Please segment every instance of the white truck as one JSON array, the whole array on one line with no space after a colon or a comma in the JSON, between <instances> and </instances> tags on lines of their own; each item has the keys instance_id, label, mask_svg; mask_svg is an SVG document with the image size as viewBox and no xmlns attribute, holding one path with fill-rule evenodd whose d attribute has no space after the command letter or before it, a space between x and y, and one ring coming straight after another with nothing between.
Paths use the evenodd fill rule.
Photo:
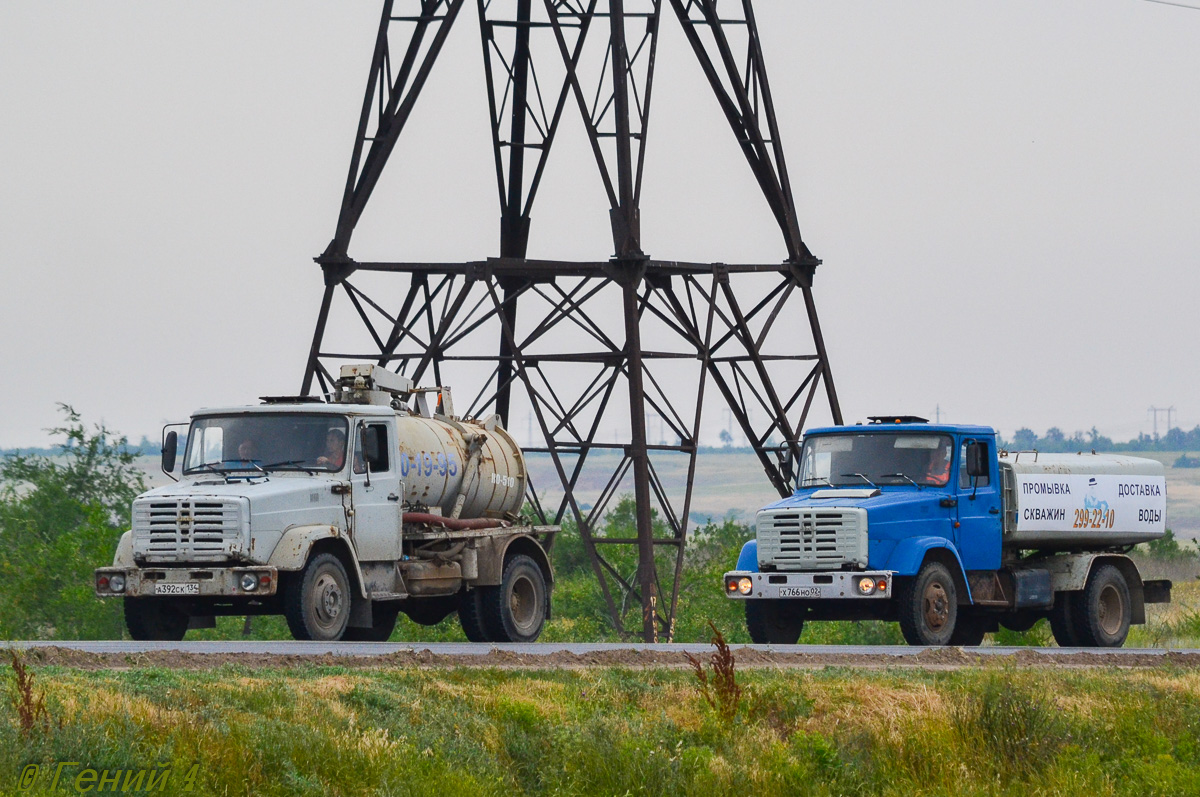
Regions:
<instances>
[{"instance_id":1,"label":"white truck","mask_svg":"<svg viewBox=\"0 0 1200 797\"><path fill-rule=\"evenodd\" d=\"M536 640L549 616L553 573L547 552L559 527L533 525L520 517L527 481L523 452L494 417L475 420L455 417L448 388L416 388L409 379L375 365L343 366L330 404L307 398L266 398L261 405L197 411L190 422L179 481L141 494L132 504L132 528L121 537L112 566L96 569L94 587L98 596L123 598L126 626L136 640L180 640L188 629L214 627L216 616L282 614L296 640L388 640L401 610L416 622L432 626L456 611L466 636L472 641L525 642ZM163 470L171 475L176 468L177 432L164 435Z\"/></svg>"}]
</instances>

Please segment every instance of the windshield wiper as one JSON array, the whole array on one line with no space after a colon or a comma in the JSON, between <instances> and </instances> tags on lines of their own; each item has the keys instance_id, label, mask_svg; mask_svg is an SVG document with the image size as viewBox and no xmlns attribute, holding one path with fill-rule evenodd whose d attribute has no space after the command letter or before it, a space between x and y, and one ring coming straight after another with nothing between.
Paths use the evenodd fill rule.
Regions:
<instances>
[{"instance_id":1,"label":"windshield wiper","mask_svg":"<svg viewBox=\"0 0 1200 797\"><path fill-rule=\"evenodd\" d=\"M846 477L856 477L860 478L868 484L873 488L878 489L878 486L862 473L844 473L839 476Z\"/></svg>"},{"instance_id":2,"label":"windshield wiper","mask_svg":"<svg viewBox=\"0 0 1200 797\"><path fill-rule=\"evenodd\" d=\"M206 462L188 469L187 472L193 472L197 470L207 469L209 471L223 476L227 475L230 469L217 467L218 462Z\"/></svg>"},{"instance_id":3,"label":"windshield wiper","mask_svg":"<svg viewBox=\"0 0 1200 797\"><path fill-rule=\"evenodd\" d=\"M801 486L806 487L819 483L823 483L826 487L831 487L833 486L827 478L821 477L812 477L804 481Z\"/></svg>"},{"instance_id":4,"label":"windshield wiper","mask_svg":"<svg viewBox=\"0 0 1200 797\"><path fill-rule=\"evenodd\" d=\"M922 486L904 473L896 473L892 474L887 474L879 478L901 478L908 482L920 490Z\"/></svg>"},{"instance_id":5,"label":"windshield wiper","mask_svg":"<svg viewBox=\"0 0 1200 797\"><path fill-rule=\"evenodd\" d=\"M272 469L283 469L289 466L293 466L296 469L302 470L310 475L315 475L316 471L304 465L304 460L293 459L264 465L259 468L264 471Z\"/></svg>"}]
</instances>

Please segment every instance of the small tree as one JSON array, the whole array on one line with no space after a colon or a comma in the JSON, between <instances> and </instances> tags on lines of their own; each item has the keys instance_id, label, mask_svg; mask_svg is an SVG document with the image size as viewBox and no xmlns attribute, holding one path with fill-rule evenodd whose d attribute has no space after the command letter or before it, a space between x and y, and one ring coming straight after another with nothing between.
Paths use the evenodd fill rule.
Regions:
<instances>
[{"instance_id":1,"label":"small tree","mask_svg":"<svg viewBox=\"0 0 1200 797\"><path fill-rule=\"evenodd\" d=\"M60 456L13 455L0 462L0 575L6 586L0 593L0 636L10 638L119 638L122 628L119 603L99 601L92 592L92 569L110 562L121 533L128 525L130 502L146 486L144 474L133 464L136 456L123 436L116 435L101 424L88 429L72 406L59 405L65 417L65 425L48 430L52 436L63 438Z\"/></svg>"}]
</instances>

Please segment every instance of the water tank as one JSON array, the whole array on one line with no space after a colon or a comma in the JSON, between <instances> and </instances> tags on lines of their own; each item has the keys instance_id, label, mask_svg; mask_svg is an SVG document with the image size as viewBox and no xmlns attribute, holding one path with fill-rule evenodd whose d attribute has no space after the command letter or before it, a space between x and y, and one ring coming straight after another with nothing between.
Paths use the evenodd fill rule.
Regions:
<instances>
[{"instance_id":1,"label":"water tank","mask_svg":"<svg viewBox=\"0 0 1200 797\"><path fill-rule=\"evenodd\" d=\"M1018 548L1056 550L1132 545L1162 537L1165 531L1166 513L1166 489L1163 465L1155 460L1128 456L1084 454L1039 454L1022 452L1000 457L1004 507L1004 538L1007 545Z\"/></svg>"}]
</instances>

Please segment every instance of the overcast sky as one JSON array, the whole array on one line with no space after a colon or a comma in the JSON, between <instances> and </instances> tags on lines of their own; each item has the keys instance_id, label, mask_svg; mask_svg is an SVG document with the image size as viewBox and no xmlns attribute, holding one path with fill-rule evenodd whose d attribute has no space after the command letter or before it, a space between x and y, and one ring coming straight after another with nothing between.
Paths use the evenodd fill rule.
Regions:
<instances>
[{"instance_id":1,"label":"overcast sky","mask_svg":"<svg viewBox=\"0 0 1200 797\"><path fill-rule=\"evenodd\" d=\"M1147 407L1175 406L1174 422L1189 429L1200 420L1200 12L1141 0L858 0L759 0L756 6L805 239L820 259L816 297L846 418L898 411L1014 429L1097 429L1120 440L1152 429ZM378 20L377 2L72 2L0 0L0 447L43 444L59 400L137 439L199 406L241 403L298 388L322 286L313 258L332 236ZM350 252L364 259L473 259L495 254L498 213L474 4L468 2ZM642 214L645 249L663 259L777 262L783 245L671 15L663 23ZM612 253L596 171L575 120L564 125L534 219L530 256L598 259ZM711 443L723 423L715 407L704 432Z\"/></svg>"}]
</instances>

